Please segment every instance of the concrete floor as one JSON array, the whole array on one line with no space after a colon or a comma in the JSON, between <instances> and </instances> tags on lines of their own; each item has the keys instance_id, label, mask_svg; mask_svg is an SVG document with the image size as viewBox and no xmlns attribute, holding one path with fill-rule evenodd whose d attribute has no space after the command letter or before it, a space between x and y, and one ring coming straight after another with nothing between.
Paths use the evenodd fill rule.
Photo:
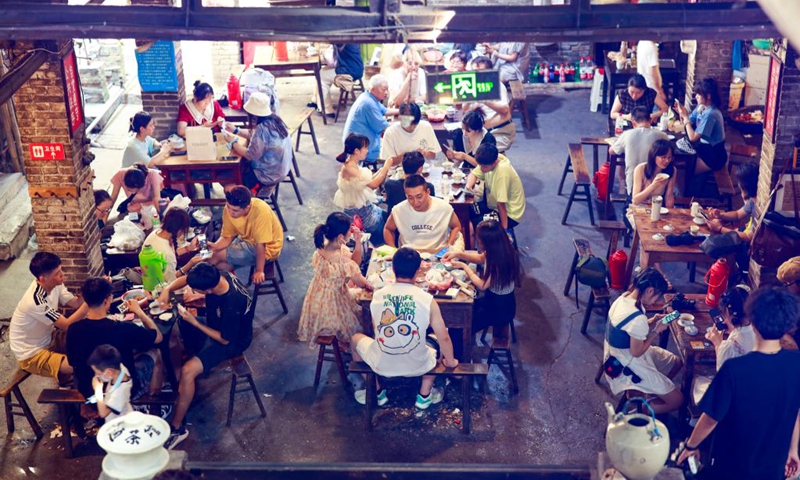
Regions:
<instances>
[{"instance_id":1,"label":"concrete floor","mask_svg":"<svg viewBox=\"0 0 800 480\"><path fill-rule=\"evenodd\" d=\"M519 341L514 348L521 394L511 397L504 375L492 367L487 394L474 393L473 435L462 436L453 410L459 406L457 385L448 386L443 404L418 417L413 410L415 382L393 382L389 389L390 408L381 409L374 432L363 431L363 408L343 392L335 368L323 371L323 384L316 393L312 388L316 352L297 342L295 333L302 302L311 276L312 229L331 212L338 164L332 158L340 152L343 122L324 127L320 117L314 119L322 155L314 155L310 140L304 137L298 157L302 177L298 180L305 204L300 207L289 188L282 189L282 208L294 240L286 243L280 260L287 280L282 286L291 313L281 316L277 298L267 297L260 300L253 344L247 352L268 412L267 420L259 418L256 404L244 394L238 397L233 427L224 427L230 375L221 369L200 382L195 402L188 415L190 436L180 447L188 452L190 460L241 462L382 462L489 463L587 466L594 462L596 452L603 448L606 417L602 402L613 401L606 391L592 382L602 354L602 318L596 314L585 337L578 332L588 291L581 287L581 308L576 308L574 298L561 295L573 252L572 237L587 237L599 252L605 252L608 240L591 224L584 204L575 204L567 226L559 224L567 199L555 194L566 154L566 144L587 135L604 135L605 116L588 112L588 89L527 98L535 129L523 133L517 117L518 137L508 154L523 180L528 202L525 218L517 232L526 279L517 294ZM102 451L94 444L78 443L76 460L64 460L59 438L49 438L56 417L53 410L34 404L39 390L49 383L43 379L28 380L22 389L46 431L45 439L33 444L31 431L20 421L14 437L6 438L0 449L1 478L94 478L100 469ZM13 289L20 296L28 282L27 263L24 259L0 269L0 286L5 301ZM307 101L305 79L282 83L280 89L286 119ZM98 156L97 169L113 172L122 153L109 150ZM0 345L0 362L5 373L14 365L6 342ZM675 285L686 285L688 276L683 266L675 266L670 276ZM700 290L698 283L683 290Z\"/></svg>"}]
</instances>

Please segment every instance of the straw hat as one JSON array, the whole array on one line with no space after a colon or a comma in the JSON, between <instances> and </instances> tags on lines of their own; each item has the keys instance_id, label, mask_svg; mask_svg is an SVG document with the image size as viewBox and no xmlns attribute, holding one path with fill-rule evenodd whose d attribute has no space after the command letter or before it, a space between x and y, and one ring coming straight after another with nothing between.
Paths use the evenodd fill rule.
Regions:
<instances>
[{"instance_id":1,"label":"straw hat","mask_svg":"<svg viewBox=\"0 0 800 480\"><path fill-rule=\"evenodd\" d=\"M252 92L244 106L244 110L248 113L260 117L266 117L272 115L272 111L270 107L270 97L262 92Z\"/></svg>"},{"instance_id":2,"label":"straw hat","mask_svg":"<svg viewBox=\"0 0 800 480\"><path fill-rule=\"evenodd\" d=\"M779 268L777 274L778 280L786 284L792 283L800 280L800 256L797 256L790 259L783 263Z\"/></svg>"}]
</instances>

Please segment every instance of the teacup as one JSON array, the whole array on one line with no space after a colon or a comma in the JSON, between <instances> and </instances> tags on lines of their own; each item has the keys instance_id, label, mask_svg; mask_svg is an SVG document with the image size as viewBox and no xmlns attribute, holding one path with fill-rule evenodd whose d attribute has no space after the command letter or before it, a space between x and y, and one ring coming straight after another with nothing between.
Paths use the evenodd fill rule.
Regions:
<instances>
[{"instance_id":1,"label":"teacup","mask_svg":"<svg viewBox=\"0 0 800 480\"><path fill-rule=\"evenodd\" d=\"M699 233L700 229L701 228L697 225L691 225L690 227L690 231L692 235L696 235Z\"/></svg>"},{"instance_id":2,"label":"teacup","mask_svg":"<svg viewBox=\"0 0 800 480\"><path fill-rule=\"evenodd\" d=\"M444 171L448 173L451 172L454 166L454 162L448 161L446 161L442 163L442 164Z\"/></svg>"}]
</instances>

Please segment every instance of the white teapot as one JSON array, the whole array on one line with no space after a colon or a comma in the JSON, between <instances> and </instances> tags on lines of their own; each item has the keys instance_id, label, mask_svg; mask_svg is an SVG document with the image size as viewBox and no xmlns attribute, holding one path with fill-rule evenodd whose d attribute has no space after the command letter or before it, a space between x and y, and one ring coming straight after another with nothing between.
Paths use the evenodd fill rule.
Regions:
<instances>
[{"instance_id":1,"label":"white teapot","mask_svg":"<svg viewBox=\"0 0 800 480\"><path fill-rule=\"evenodd\" d=\"M656 419L652 409L645 399L635 398L627 401L621 412L627 411L628 403L633 400L642 401L652 415L615 413L613 406L606 401L605 405L608 413L608 425L606 433L606 451L614 467L629 480L652 480L663 468L668 458L670 445L669 433L665 425Z\"/></svg>"}]
</instances>

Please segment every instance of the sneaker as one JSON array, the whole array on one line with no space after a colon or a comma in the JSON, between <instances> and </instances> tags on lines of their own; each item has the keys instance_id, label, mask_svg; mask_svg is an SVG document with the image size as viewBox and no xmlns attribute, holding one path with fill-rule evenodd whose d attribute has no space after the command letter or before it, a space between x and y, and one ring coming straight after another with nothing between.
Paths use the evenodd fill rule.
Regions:
<instances>
[{"instance_id":1,"label":"sneaker","mask_svg":"<svg viewBox=\"0 0 800 480\"><path fill-rule=\"evenodd\" d=\"M358 403L362 405L366 405L366 389L362 389L354 392L355 399ZM385 389L382 389L377 396L377 400L378 406L384 406L388 401L388 397Z\"/></svg>"},{"instance_id":2,"label":"sneaker","mask_svg":"<svg viewBox=\"0 0 800 480\"><path fill-rule=\"evenodd\" d=\"M317 109L318 107L317 103L313 102L309 102L308 104L307 102L307 107L313 108Z\"/></svg>"},{"instance_id":3,"label":"sneaker","mask_svg":"<svg viewBox=\"0 0 800 480\"><path fill-rule=\"evenodd\" d=\"M440 388L433 387L430 393L427 397L423 397L422 395L418 394L416 398L415 407L421 410L425 410L433 404L439 404L443 399L443 392Z\"/></svg>"},{"instance_id":4,"label":"sneaker","mask_svg":"<svg viewBox=\"0 0 800 480\"><path fill-rule=\"evenodd\" d=\"M172 450L178 444L188 437L189 433L185 427L183 427L179 430L173 430L170 434L168 439L164 444L164 448L168 450Z\"/></svg>"}]
</instances>

